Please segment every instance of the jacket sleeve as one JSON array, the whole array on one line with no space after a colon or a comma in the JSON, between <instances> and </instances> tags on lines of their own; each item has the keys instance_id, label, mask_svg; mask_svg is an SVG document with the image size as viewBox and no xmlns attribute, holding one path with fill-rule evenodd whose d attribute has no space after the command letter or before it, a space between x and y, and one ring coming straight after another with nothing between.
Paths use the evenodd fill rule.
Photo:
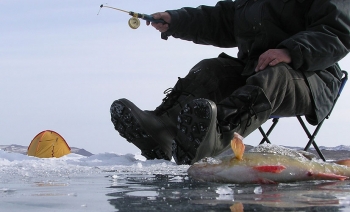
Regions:
<instances>
[{"instance_id":1,"label":"jacket sleeve","mask_svg":"<svg viewBox=\"0 0 350 212\"><path fill-rule=\"evenodd\" d=\"M162 38L166 39L171 36L185 40L192 41L197 44L211 45L219 47L237 47L234 37L233 27L234 11L234 2L230 1L219 1L215 7L205 6L200 6L197 8L186 7L178 10L170 10L166 11L171 15L172 20L168 31L162 34Z\"/></svg>"},{"instance_id":2,"label":"jacket sleeve","mask_svg":"<svg viewBox=\"0 0 350 212\"><path fill-rule=\"evenodd\" d=\"M324 70L337 62L348 54L350 47L350 4L349 0L314 0L314 1L306 17L306 24L307 22L306 30L298 33L279 44L278 48L286 48L290 51L292 59L292 65L294 69L306 71Z\"/></svg>"}]
</instances>

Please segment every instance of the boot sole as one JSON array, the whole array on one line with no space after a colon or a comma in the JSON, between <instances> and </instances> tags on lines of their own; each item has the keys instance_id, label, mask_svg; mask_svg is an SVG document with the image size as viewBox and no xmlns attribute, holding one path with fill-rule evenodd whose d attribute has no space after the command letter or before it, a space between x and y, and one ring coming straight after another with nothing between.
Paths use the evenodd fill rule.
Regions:
<instances>
[{"instance_id":1,"label":"boot sole","mask_svg":"<svg viewBox=\"0 0 350 212\"><path fill-rule=\"evenodd\" d=\"M140 123L136 117L132 113L130 109L120 100L117 100L112 103L110 111L111 115L111 120L115 128L123 138L125 138L128 142L132 143L136 146L141 150L141 154L148 160L155 159L160 159L171 160L161 148L157 142L141 127Z\"/></svg>"},{"instance_id":2,"label":"boot sole","mask_svg":"<svg viewBox=\"0 0 350 212\"><path fill-rule=\"evenodd\" d=\"M212 107L208 101L204 99L197 99L193 101L185 105L185 106L179 115L177 128L178 130L177 135L172 144L172 151L175 162L179 165L183 165L185 164L190 165L197 161L197 151L200 146L206 137L210 127L213 118L216 117L216 111L213 115Z\"/></svg>"}]
</instances>

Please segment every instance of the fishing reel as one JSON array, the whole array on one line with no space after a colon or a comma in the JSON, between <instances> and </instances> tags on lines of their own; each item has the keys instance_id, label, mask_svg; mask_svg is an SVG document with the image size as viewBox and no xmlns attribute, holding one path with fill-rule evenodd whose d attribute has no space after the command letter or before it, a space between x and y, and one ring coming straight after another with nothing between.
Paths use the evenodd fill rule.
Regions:
<instances>
[{"instance_id":1,"label":"fishing reel","mask_svg":"<svg viewBox=\"0 0 350 212\"><path fill-rule=\"evenodd\" d=\"M140 21L139 19L135 17L131 17L128 21L128 23L129 27L133 29L137 29L140 25Z\"/></svg>"},{"instance_id":2,"label":"fishing reel","mask_svg":"<svg viewBox=\"0 0 350 212\"><path fill-rule=\"evenodd\" d=\"M161 23L165 24L166 22L162 19L155 19L150 15L143 14L137 13L131 11L127 11L113 7L108 6L104 6L103 3L100 7L100 10L104 7L120 11L125 12L132 16L128 21L129 28L136 29L140 26L140 22L139 18L140 18L147 21L154 23Z\"/></svg>"}]
</instances>

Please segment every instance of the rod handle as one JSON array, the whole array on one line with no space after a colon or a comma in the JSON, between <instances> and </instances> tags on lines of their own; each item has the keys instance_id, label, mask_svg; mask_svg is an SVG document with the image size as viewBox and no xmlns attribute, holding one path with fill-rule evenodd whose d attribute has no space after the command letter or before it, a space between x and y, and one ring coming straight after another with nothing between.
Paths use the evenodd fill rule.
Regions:
<instances>
[{"instance_id":1,"label":"rod handle","mask_svg":"<svg viewBox=\"0 0 350 212\"><path fill-rule=\"evenodd\" d=\"M166 24L166 22L162 19L155 19L150 15L143 14L141 18L144 20L154 23L161 23Z\"/></svg>"}]
</instances>

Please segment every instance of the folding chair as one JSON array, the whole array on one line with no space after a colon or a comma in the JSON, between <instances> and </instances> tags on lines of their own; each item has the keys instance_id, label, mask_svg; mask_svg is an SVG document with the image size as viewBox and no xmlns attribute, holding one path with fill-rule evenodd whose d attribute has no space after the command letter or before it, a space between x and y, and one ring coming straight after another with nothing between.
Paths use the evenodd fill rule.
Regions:
<instances>
[{"instance_id":1,"label":"folding chair","mask_svg":"<svg viewBox=\"0 0 350 212\"><path fill-rule=\"evenodd\" d=\"M303 128L309 139L308 143L307 144L304 149L304 151L307 151L311 145L312 144L315 149L320 157L323 161L327 161L316 143L315 138L321 127L324 121L329 118L338 99L348 79L348 74L346 71L342 71L343 75L343 77L341 80L341 85L337 96L331 109L329 113L316 127L312 135L311 133L310 133L306 125L301 117L302 116L297 115L296 117ZM272 124L266 134L260 125L259 130L261 134L262 134L263 138L260 143L261 144L265 143L263 142L271 143L268 137L277 124L280 118L284 118L282 117L271 116L270 118L272 119Z\"/></svg>"}]
</instances>

